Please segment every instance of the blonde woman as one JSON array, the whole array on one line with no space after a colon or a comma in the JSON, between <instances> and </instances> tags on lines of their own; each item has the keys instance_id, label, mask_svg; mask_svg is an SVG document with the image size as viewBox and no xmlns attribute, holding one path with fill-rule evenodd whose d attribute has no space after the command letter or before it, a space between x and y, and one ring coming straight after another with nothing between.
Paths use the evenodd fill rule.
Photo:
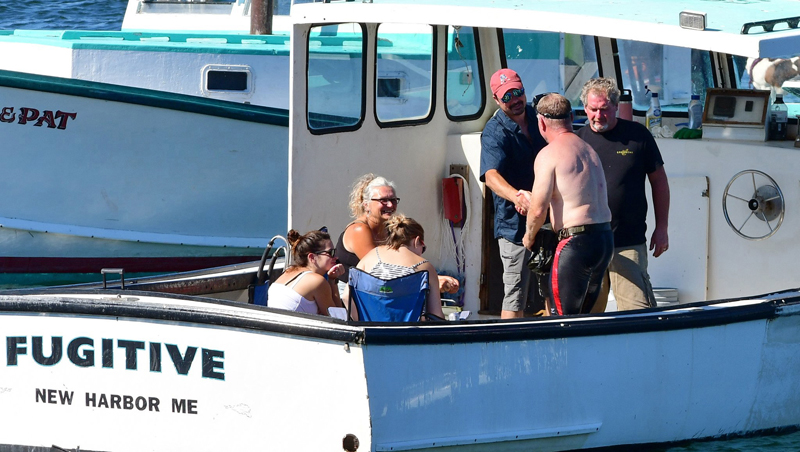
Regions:
<instances>
[{"instance_id":1,"label":"blonde woman","mask_svg":"<svg viewBox=\"0 0 800 452\"><path fill-rule=\"evenodd\" d=\"M340 236L336 246L336 255L345 268L344 272L339 278L346 286L348 279L348 269L356 265L363 257L377 245L385 242L387 238L385 223L395 214L400 200L397 196L395 184L383 177L368 173L357 179L351 192L349 206L353 220L345 229ZM438 283L439 291L454 293L459 290L459 283L457 279L447 276L442 276ZM342 297L347 298L347 292L341 287Z\"/></svg>"},{"instance_id":2,"label":"blonde woman","mask_svg":"<svg viewBox=\"0 0 800 452\"><path fill-rule=\"evenodd\" d=\"M355 183L351 192L349 205L353 221L344 230L340 236L336 246L336 253L345 270L340 280L347 284L348 272L349 268L355 266L359 261L363 257L379 243L385 242L386 236L385 224L396 212L399 200L393 183L384 178L370 173L360 177Z\"/></svg>"},{"instance_id":3,"label":"blonde woman","mask_svg":"<svg viewBox=\"0 0 800 452\"><path fill-rule=\"evenodd\" d=\"M378 246L366 254L357 265L357 267L379 278L386 279L396 278L420 271L427 271L429 275L429 285L434 288L439 287L439 278L434 267L426 260L422 256L426 249L424 241L424 230L418 222L401 214L398 214L386 222L386 244ZM426 306L426 312L439 317L443 317L439 290L430 290Z\"/></svg>"}]
</instances>

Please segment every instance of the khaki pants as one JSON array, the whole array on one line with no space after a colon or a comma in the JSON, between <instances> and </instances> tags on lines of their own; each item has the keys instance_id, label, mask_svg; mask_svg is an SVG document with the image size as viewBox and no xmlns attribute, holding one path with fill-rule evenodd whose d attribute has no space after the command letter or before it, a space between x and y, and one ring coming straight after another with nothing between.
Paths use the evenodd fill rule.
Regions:
<instances>
[{"instance_id":1,"label":"khaki pants","mask_svg":"<svg viewBox=\"0 0 800 452\"><path fill-rule=\"evenodd\" d=\"M614 255L605 275L601 291L592 313L605 312L609 293L609 287L613 290L617 305L617 311L651 308L656 306L655 299L647 270L647 243L639 245L627 247L615 247Z\"/></svg>"},{"instance_id":2,"label":"khaki pants","mask_svg":"<svg viewBox=\"0 0 800 452\"><path fill-rule=\"evenodd\" d=\"M532 273L527 266L527 261L529 260L531 252L526 249L521 245L518 245L503 238L499 238L498 241L501 259L504 269L503 277L504 289L504 296L502 306L502 310L519 312L525 309L528 299L533 297L537 287L536 283L532 277Z\"/></svg>"}]
</instances>

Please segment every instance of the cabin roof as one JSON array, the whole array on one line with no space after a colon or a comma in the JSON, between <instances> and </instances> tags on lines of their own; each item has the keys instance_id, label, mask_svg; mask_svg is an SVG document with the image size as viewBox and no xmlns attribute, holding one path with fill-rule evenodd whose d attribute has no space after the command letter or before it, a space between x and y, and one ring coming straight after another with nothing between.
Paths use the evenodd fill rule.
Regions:
<instances>
[{"instance_id":1,"label":"cabin roof","mask_svg":"<svg viewBox=\"0 0 800 452\"><path fill-rule=\"evenodd\" d=\"M749 57L782 57L794 55L800 47L800 28L791 29L785 21L776 25L772 33L759 26L754 27L746 34L742 34L742 28L747 23L800 17L800 0L732 0L710 1L686 0L539 0L533 1L511 0L372 0L372 3L344 2L297 4L292 7L293 23L389 22L519 29L580 34L642 41L721 52ZM679 13L686 10L707 13L706 29L702 31L680 28Z\"/></svg>"}]
</instances>

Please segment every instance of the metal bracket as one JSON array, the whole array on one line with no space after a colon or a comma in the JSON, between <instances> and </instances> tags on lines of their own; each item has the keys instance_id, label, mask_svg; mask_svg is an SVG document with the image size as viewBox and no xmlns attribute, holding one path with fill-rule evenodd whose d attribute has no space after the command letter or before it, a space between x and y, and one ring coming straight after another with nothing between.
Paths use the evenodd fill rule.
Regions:
<instances>
[{"instance_id":1,"label":"metal bracket","mask_svg":"<svg viewBox=\"0 0 800 452\"><path fill-rule=\"evenodd\" d=\"M107 289L107 285L106 274L120 274L121 289L125 289L124 270L123 268L102 268L101 271L103 283L103 289Z\"/></svg>"},{"instance_id":2,"label":"metal bracket","mask_svg":"<svg viewBox=\"0 0 800 452\"><path fill-rule=\"evenodd\" d=\"M792 18L777 19L753 22L743 24L741 31L741 34L748 35L751 28L758 27L762 27L764 32L773 32L776 24L787 23L788 28L795 30L800 22L800 17L790 17Z\"/></svg>"}]
</instances>

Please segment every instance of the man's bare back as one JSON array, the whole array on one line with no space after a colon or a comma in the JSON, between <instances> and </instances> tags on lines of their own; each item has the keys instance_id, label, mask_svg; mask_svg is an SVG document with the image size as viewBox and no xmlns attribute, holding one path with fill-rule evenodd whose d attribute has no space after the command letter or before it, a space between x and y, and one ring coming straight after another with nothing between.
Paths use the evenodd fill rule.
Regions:
<instances>
[{"instance_id":1,"label":"man's bare back","mask_svg":"<svg viewBox=\"0 0 800 452\"><path fill-rule=\"evenodd\" d=\"M572 132L572 112L570 103L565 97L551 92L541 98L537 104L538 124L541 134L549 144L537 155L534 164L534 179L523 245L527 248L533 250L537 236L549 209L553 229L559 231L559 243L554 255L550 277L550 297L557 315L577 314L590 312L598 297L602 284L603 277L613 254L613 234L610 223L611 213L608 206L605 175L598 156L592 148Z\"/></svg>"},{"instance_id":2,"label":"man's bare back","mask_svg":"<svg viewBox=\"0 0 800 452\"><path fill-rule=\"evenodd\" d=\"M592 148L570 131L564 130L552 139L549 144L538 155L534 165L535 181L533 188L534 193L550 193L550 217L555 230L589 224L610 222L611 218L607 200L605 176L599 158Z\"/></svg>"}]
</instances>

